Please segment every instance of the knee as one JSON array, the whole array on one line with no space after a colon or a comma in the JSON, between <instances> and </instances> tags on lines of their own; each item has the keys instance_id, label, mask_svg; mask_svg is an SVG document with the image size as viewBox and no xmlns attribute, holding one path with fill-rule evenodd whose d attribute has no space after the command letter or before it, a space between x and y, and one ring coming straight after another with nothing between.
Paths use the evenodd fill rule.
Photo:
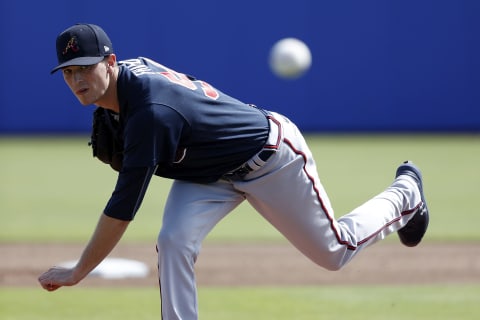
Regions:
<instances>
[{"instance_id":1,"label":"knee","mask_svg":"<svg viewBox=\"0 0 480 320\"><path fill-rule=\"evenodd\" d=\"M159 234L157 240L157 249L159 256L168 253L173 255L192 256L190 255L196 256L198 249L193 245L194 241L193 241L186 235L182 234L182 232L175 232L171 230L166 229L162 229Z\"/></svg>"},{"instance_id":2,"label":"knee","mask_svg":"<svg viewBox=\"0 0 480 320\"><path fill-rule=\"evenodd\" d=\"M309 257L313 262L319 266L329 271L338 271L342 269L348 262L349 258L340 252L324 252L323 254L319 254Z\"/></svg>"},{"instance_id":3,"label":"knee","mask_svg":"<svg viewBox=\"0 0 480 320\"><path fill-rule=\"evenodd\" d=\"M342 269L343 265L336 263L324 263L320 265L328 271L340 271L338 270Z\"/></svg>"},{"instance_id":4,"label":"knee","mask_svg":"<svg viewBox=\"0 0 480 320\"><path fill-rule=\"evenodd\" d=\"M322 257L318 259L314 258L311 258L312 261L317 265L329 271L336 271L340 270L343 266L343 264L342 264L337 261L333 259L329 259L324 257Z\"/></svg>"}]
</instances>

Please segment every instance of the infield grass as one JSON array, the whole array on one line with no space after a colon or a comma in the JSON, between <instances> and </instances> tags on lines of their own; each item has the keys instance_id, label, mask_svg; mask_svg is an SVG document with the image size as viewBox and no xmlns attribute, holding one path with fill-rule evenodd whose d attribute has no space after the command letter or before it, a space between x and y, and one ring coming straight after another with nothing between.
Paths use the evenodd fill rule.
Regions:
<instances>
[{"instance_id":1,"label":"infield grass","mask_svg":"<svg viewBox=\"0 0 480 320\"><path fill-rule=\"evenodd\" d=\"M480 306L478 302L480 286L457 286L437 285L435 286L380 287L374 286L338 287L334 286L317 287L217 288L203 288L199 289L200 319L217 320L243 320L247 319L278 320L336 320L340 319L359 320L367 319L372 320L449 320L453 319L476 320L480 315ZM160 309L157 290L141 288L117 288L113 289L99 288L64 288L57 292L49 293L38 289L16 288L0 288L0 318L4 320L77 320L160 319Z\"/></svg>"},{"instance_id":2,"label":"infield grass","mask_svg":"<svg viewBox=\"0 0 480 320\"><path fill-rule=\"evenodd\" d=\"M381 191L391 183L397 166L403 159L413 159L421 168L425 178L425 190L431 213L431 225L425 241L480 241L480 234L477 227L480 223L476 200L480 196L478 184L480 180L480 136L474 135L334 135L306 135L314 155L320 175L338 217L346 213ZM115 185L116 173L107 166L92 157L90 149L87 145L88 137L0 137L0 218L2 222L0 241L84 242L88 239ZM242 205L217 226L209 237L208 241L284 241L281 235L246 204ZM161 225L162 211L171 181L165 179L154 178L135 220L128 230L124 241L153 242Z\"/></svg>"}]
</instances>

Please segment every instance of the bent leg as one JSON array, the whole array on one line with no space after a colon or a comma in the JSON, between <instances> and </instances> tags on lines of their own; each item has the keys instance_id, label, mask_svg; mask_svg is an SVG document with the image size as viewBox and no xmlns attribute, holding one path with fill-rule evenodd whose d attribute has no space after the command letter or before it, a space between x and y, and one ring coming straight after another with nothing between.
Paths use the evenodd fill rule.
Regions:
<instances>
[{"instance_id":1,"label":"bent leg","mask_svg":"<svg viewBox=\"0 0 480 320\"><path fill-rule=\"evenodd\" d=\"M243 195L234 189L226 182L221 182L210 184L198 184L179 181L175 181L170 192L165 209L162 228L159 234L157 243L158 253L158 263L159 279L163 319L197 319L198 315L197 296L194 265L200 250L202 241L211 230L224 216L230 212L244 200Z\"/></svg>"},{"instance_id":2,"label":"bent leg","mask_svg":"<svg viewBox=\"0 0 480 320\"><path fill-rule=\"evenodd\" d=\"M235 187L246 193L247 199L253 207L287 238L299 250L317 264L329 270L337 270L343 266L365 247L402 228L413 215L414 209L421 201L420 194L413 180L403 177L398 178L383 192L348 214L336 220L328 196L319 179L315 163L308 147L295 126L285 121L284 126L285 135L284 141L274 157L261 169L247 177L246 181L235 182Z\"/></svg>"}]
</instances>

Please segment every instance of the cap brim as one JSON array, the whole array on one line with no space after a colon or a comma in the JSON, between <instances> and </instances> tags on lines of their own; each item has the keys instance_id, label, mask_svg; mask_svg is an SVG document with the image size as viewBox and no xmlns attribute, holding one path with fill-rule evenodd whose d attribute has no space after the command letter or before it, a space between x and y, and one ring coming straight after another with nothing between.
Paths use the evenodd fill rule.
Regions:
<instances>
[{"instance_id":1,"label":"cap brim","mask_svg":"<svg viewBox=\"0 0 480 320\"><path fill-rule=\"evenodd\" d=\"M96 64L100 62L106 57L103 56L99 56L101 57L83 57L75 58L61 64L60 64L53 69L52 69L50 73L52 74L61 69L65 67L72 66L81 66L92 65Z\"/></svg>"}]
</instances>

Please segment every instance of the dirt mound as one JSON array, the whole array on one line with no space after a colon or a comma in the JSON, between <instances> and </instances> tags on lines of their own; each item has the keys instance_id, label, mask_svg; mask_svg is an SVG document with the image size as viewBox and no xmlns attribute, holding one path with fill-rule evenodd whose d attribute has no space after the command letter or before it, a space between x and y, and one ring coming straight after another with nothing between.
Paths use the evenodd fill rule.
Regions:
<instances>
[{"instance_id":1,"label":"dirt mound","mask_svg":"<svg viewBox=\"0 0 480 320\"><path fill-rule=\"evenodd\" d=\"M335 272L325 270L317 266L288 244L205 244L196 265L198 284L202 286L269 285L338 285L361 284L415 284L438 283L480 283L480 244L422 244L416 248L406 248L399 244L383 243L368 248L343 269ZM53 265L78 258L84 245L38 244L0 244L0 286L37 286L37 276ZM149 276L142 279L109 280L89 277L79 284L83 286L113 285L157 286L155 245L124 245L120 244L110 256L132 259L142 261L151 267Z\"/></svg>"}]
</instances>

